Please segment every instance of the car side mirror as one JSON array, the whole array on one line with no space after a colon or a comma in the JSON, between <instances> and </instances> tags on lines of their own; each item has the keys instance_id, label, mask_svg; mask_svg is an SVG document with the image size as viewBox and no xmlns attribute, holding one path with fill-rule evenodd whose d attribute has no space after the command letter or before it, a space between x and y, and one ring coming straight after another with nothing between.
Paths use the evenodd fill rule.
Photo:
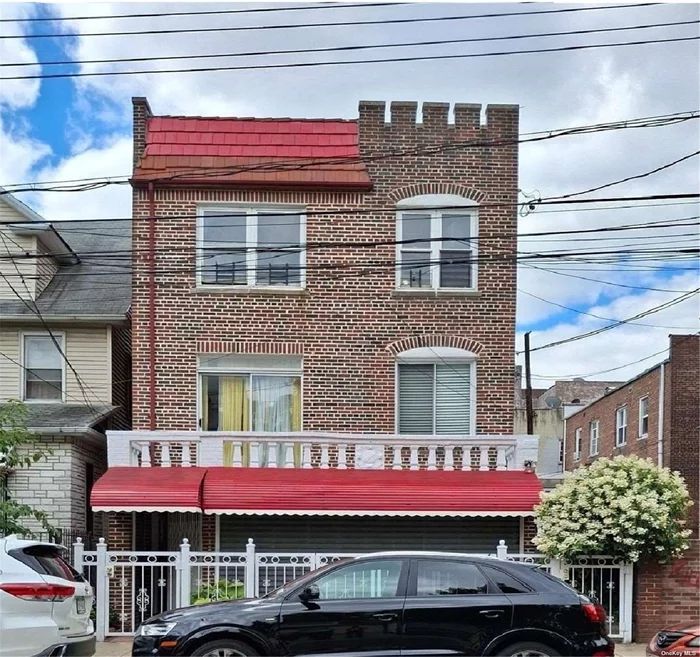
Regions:
<instances>
[{"instance_id":1,"label":"car side mirror","mask_svg":"<svg viewBox=\"0 0 700 657\"><path fill-rule=\"evenodd\" d=\"M319 587L315 584L308 584L299 594L299 599L305 603L314 600L318 600L320 597L320 592Z\"/></svg>"}]
</instances>

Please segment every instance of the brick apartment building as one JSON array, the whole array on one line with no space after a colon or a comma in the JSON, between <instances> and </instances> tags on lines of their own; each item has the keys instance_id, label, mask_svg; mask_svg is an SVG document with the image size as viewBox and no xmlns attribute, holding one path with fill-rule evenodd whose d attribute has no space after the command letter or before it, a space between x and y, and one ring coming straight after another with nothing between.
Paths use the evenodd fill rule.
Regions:
<instances>
[{"instance_id":1,"label":"brick apartment building","mask_svg":"<svg viewBox=\"0 0 700 657\"><path fill-rule=\"evenodd\" d=\"M636 454L680 473L685 480L694 503L688 519L688 526L693 532L691 547L683 559L671 565L641 564L637 569L635 587L635 636L638 641L647 640L662 627L689 620L699 622L698 589L700 570L700 550L698 512L700 498L700 336L696 335L671 335L669 358L642 373L568 418L566 425L565 469L570 470L592 463L596 458Z\"/></svg>"},{"instance_id":2,"label":"brick apartment building","mask_svg":"<svg viewBox=\"0 0 700 657\"><path fill-rule=\"evenodd\" d=\"M201 549L240 549L250 535L265 549L365 551L399 546L491 552L500 538L520 552L532 530L527 521L541 488L513 434L513 370L516 299L517 106L487 106L483 125L480 105L455 105L451 124L448 104L424 103L420 119L416 103L392 103L387 121L384 102L360 102L358 120L308 119L237 119L153 116L146 99L136 98L134 106L133 245L133 431L109 434L109 470L92 491L93 507L110 513L109 544L117 548L172 549L186 536Z\"/></svg>"}]
</instances>

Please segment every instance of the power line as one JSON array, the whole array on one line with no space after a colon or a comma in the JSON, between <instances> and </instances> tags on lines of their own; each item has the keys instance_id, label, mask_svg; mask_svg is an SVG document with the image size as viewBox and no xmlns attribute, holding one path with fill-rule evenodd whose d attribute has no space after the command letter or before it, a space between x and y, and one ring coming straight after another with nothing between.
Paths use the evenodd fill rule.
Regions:
<instances>
[{"instance_id":1,"label":"power line","mask_svg":"<svg viewBox=\"0 0 700 657\"><path fill-rule=\"evenodd\" d=\"M180 55L172 55L82 60L61 60L53 61L0 63L0 67L58 66L65 65L110 64L136 62L209 59L322 53L333 52L346 52L413 47L419 47L505 41L535 38L545 38L565 36L574 36L615 32L641 30L689 25L697 25L700 20L689 20L658 23L567 31L562 31L483 37L475 37L456 39L428 40L400 43L386 43L310 48L224 53L215 53Z\"/></svg>"},{"instance_id":2,"label":"power line","mask_svg":"<svg viewBox=\"0 0 700 657\"><path fill-rule=\"evenodd\" d=\"M217 10L203 11L147 13L139 14L125 14L90 16L67 16L0 19L0 23L26 23L49 22L61 22L79 20L96 20L134 18L187 16L222 15L300 11L322 10L329 9L346 9L353 8L403 6L410 3L393 3L389 2L379 3L338 4L329 2L310 6L294 6L229 10Z\"/></svg>"},{"instance_id":3,"label":"power line","mask_svg":"<svg viewBox=\"0 0 700 657\"><path fill-rule=\"evenodd\" d=\"M200 177L213 177L253 171L274 171L299 170L321 166L366 163L419 155L430 155L470 148L503 147L519 144L543 141L561 137L596 133L614 130L652 128L675 125L700 118L700 109L681 112L633 118L626 120L525 133L513 139L499 139L447 140L435 146L398 150L389 150L369 156L359 156L336 158L306 158L278 159L273 162L252 166L209 167L204 171L200 168L181 168L171 175L159 178L151 178L149 182L171 181L193 172ZM86 191L114 184L126 184L130 182L129 177L123 176L23 183L5 184L0 191L0 195L25 191ZM68 187L38 188L40 186L72 184Z\"/></svg>"},{"instance_id":4,"label":"power line","mask_svg":"<svg viewBox=\"0 0 700 657\"><path fill-rule=\"evenodd\" d=\"M630 4L570 8L566 9L539 10L528 12L514 12L452 16L424 17L392 19L346 21L338 22L247 26L230 26L151 30L101 32L73 34L64 32L43 34L15 35L1 35L0 39L39 38L73 38L77 35L81 38L99 36L120 36L166 34L199 33L239 31L259 31L297 29L302 28L363 26L372 25L405 24L432 22L446 22L505 17L570 13L614 9L622 9L653 6L661 3L640 3Z\"/></svg>"},{"instance_id":5,"label":"power line","mask_svg":"<svg viewBox=\"0 0 700 657\"><path fill-rule=\"evenodd\" d=\"M479 243L506 238L537 238L558 235L601 234L613 232L624 232L636 230L656 230L666 228L682 228L700 225L700 215L675 219L595 228L525 233L502 232L483 235L358 241L336 240L297 242L283 242L265 241L262 246L248 246L240 248L254 250L258 253L278 252L282 250L309 250L333 248L350 249L377 248L382 246L417 245L441 242L459 241L465 243ZM112 258L121 259L136 253L149 253L151 248L138 248L98 250L92 249L88 251L73 250L74 254L87 260L91 258ZM188 252L211 252L216 255L237 250L233 249L224 250L220 247L194 246L167 246L156 248L155 252L177 253ZM698 231L687 233L668 234L657 236L636 236L580 238L576 241L604 241L608 240L659 239L666 240L674 237L697 236ZM63 254L53 252L27 253L0 256L0 260L10 258L20 260L56 257ZM266 227L275 226L296 226L299 222L266 223ZM240 224L217 224L217 228L240 227ZM90 231L82 231L86 234L95 235ZM571 241L566 239L552 241ZM40 226L35 230L43 230Z\"/></svg>"},{"instance_id":6,"label":"power line","mask_svg":"<svg viewBox=\"0 0 700 657\"><path fill-rule=\"evenodd\" d=\"M606 321L618 321L611 318L601 316L582 310L566 306L542 297L517 287L517 292L551 305L568 311ZM661 328L681 330L688 330L694 327L689 327L669 326L648 324L637 322L627 322L631 325L654 328Z\"/></svg>"},{"instance_id":7,"label":"power line","mask_svg":"<svg viewBox=\"0 0 700 657\"><path fill-rule=\"evenodd\" d=\"M676 298L635 315L629 318L615 322L613 324L565 339L553 342L531 349L532 352L554 347L591 337L649 315L669 308L682 302L690 298L694 295L700 292L700 287L685 293ZM524 352L516 351L516 355Z\"/></svg>"},{"instance_id":8,"label":"power line","mask_svg":"<svg viewBox=\"0 0 700 657\"><path fill-rule=\"evenodd\" d=\"M588 44L535 49L500 51L495 52L430 55L420 55L379 59L366 59L335 61L295 62L276 64L258 64L234 66L220 66L153 70L149 69L122 71L86 71L29 75L7 76L0 78L0 81L39 79L45 80L52 79L113 76L199 73L208 72L295 69L374 64L401 63L429 61L457 60L559 52L569 52L586 50L637 46L694 41L700 40L700 36L694 36L644 40L599 44Z\"/></svg>"}]
</instances>

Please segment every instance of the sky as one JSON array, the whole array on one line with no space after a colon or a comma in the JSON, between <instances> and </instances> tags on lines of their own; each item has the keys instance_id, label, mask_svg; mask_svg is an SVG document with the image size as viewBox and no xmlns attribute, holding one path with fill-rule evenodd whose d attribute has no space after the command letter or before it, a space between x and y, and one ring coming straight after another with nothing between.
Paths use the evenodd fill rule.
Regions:
<instances>
[{"instance_id":1,"label":"sky","mask_svg":"<svg viewBox=\"0 0 700 657\"><path fill-rule=\"evenodd\" d=\"M147 96L155 114L355 118L359 100L398 100L520 104L521 134L700 109L700 40L681 42L506 56L331 67L107 76L0 82L0 184L129 175L131 167L131 96ZM145 70L215 66L489 52L699 36L699 4L673 4L527 16L525 12L596 5L489 3L423 3L289 11L290 7L314 4L96 3L0 3L0 35L21 37L0 40L1 77L42 73ZM619 256L611 262L535 263L519 267L517 350L522 350L523 332L530 331L533 348L603 327L651 308L700 287L698 260L658 259L630 262ZM580 191L655 169L700 149L700 120L670 126L565 137L520 146L520 186L524 193L550 197ZM558 377L625 381L664 358L669 334L698 332L700 304L698 295L637 321L566 345L532 352L533 386L543 387ZM539 209L519 219L519 233L598 228L700 216L697 200L582 205ZM697 248L698 226L683 226L616 232L604 241L599 234L520 238L519 251L535 253L555 249ZM251 56L235 58L90 64L87 60L317 48L561 32L682 22L691 24L625 31L340 53ZM131 200L128 186L111 186L91 192L24 194L19 197L50 220L129 217ZM593 198L699 192L700 158L694 157L661 172L589 195ZM368 20L458 16L518 12L519 16L382 25L115 36L86 36L96 32L232 26L263 26ZM224 15L19 22L22 18L55 18L278 7L287 11ZM82 63L54 66L46 62L77 60ZM58 34L62 37L36 38L41 34Z\"/></svg>"}]
</instances>

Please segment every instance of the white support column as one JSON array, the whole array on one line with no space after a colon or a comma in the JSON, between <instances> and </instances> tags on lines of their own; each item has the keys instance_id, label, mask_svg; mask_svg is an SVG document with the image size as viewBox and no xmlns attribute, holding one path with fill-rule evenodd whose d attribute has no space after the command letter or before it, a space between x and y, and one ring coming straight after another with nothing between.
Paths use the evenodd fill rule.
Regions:
<instances>
[{"instance_id":1,"label":"white support column","mask_svg":"<svg viewBox=\"0 0 700 657\"><path fill-rule=\"evenodd\" d=\"M329 469L329 447L328 443L321 443L321 462L320 467L323 469Z\"/></svg>"},{"instance_id":2,"label":"white support column","mask_svg":"<svg viewBox=\"0 0 700 657\"><path fill-rule=\"evenodd\" d=\"M347 444L338 444L338 469L347 469Z\"/></svg>"},{"instance_id":3,"label":"white support column","mask_svg":"<svg viewBox=\"0 0 700 657\"><path fill-rule=\"evenodd\" d=\"M307 469L312 468L311 459L311 444L308 442L304 442L302 445L302 468Z\"/></svg>"},{"instance_id":4,"label":"white support column","mask_svg":"<svg viewBox=\"0 0 700 657\"><path fill-rule=\"evenodd\" d=\"M634 564L624 564L621 569L620 578L622 589L620 595L620 631L622 635L623 643L630 643L632 639L633 595L633 574Z\"/></svg>"},{"instance_id":5,"label":"white support column","mask_svg":"<svg viewBox=\"0 0 700 657\"><path fill-rule=\"evenodd\" d=\"M100 642L104 641L108 630L109 614L109 579L107 569L108 562L107 549L107 545L104 538L100 538L96 547L96 563L97 567L95 600L96 606L96 640Z\"/></svg>"},{"instance_id":6,"label":"white support column","mask_svg":"<svg viewBox=\"0 0 700 657\"><path fill-rule=\"evenodd\" d=\"M497 547L497 558L503 560L507 560L508 548L504 540L499 540L499 543Z\"/></svg>"},{"instance_id":7,"label":"white support column","mask_svg":"<svg viewBox=\"0 0 700 657\"><path fill-rule=\"evenodd\" d=\"M258 590L257 583L257 572L256 547L252 538L249 538L246 547L246 563L245 572L244 593L246 598L256 598Z\"/></svg>"},{"instance_id":8,"label":"white support column","mask_svg":"<svg viewBox=\"0 0 700 657\"><path fill-rule=\"evenodd\" d=\"M392 469L397 470L402 470L402 462L401 453L402 449L401 445L394 445L392 449L393 449L393 460Z\"/></svg>"},{"instance_id":9,"label":"white support column","mask_svg":"<svg viewBox=\"0 0 700 657\"><path fill-rule=\"evenodd\" d=\"M271 442L266 445L267 457L267 467L272 468L277 468L278 466L277 460L278 460L278 442Z\"/></svg>"},{"instance_id":10,"label":"white support column","mask_svg":"<svg viewBox=\"0 0 700 657\"><path fill-rule=\"evenodd\" d=\"M179 571L179 592L180 596L179 603L180 608L190 606L191 585L190 545L187 538L183 538L180 547L179 557L176 569Z\"/></svg>"},{"instance_id":11,"label":"white support column","mask_svg":"<svg viewBox=\"0 0 700 657\"><path fill-rule=\"evenodd\" d=\"M73 545L73 566L80 574L84 574L84 566L83 561L84 549L84 545L81 538L77 536L76 541Z\"/></svg>"},{"instance_id":12,"label":"white support column","mask_svg":"<svg viewBox=\"0 0 700 657\"><path fill-rule=\"evenodd\" d=\"M290 442L284 442L284 462L285 460L284 467L287 468L295 468L294 455L294 443Z\"/></svg>"},{"instance_id":13,"label":"white support column","mask_svg":"<svg viewBox=\"0 0 700 657\"><path fill-rule=\"evenodd\" d=\"M415 445L410 445L410 470L418 470L419 466L418 447Z\"/></svg>"},{"instance_id":14,"label":"white support column","mask_svg":"<svg viewBox=\"0 0 700 657\"><path fill-rule=\"evenodd\" d=\"M428 459L427 470L437 470L436 462L437 464L436 453L436 445L432 444L428 446Z\"/></svg>"},{"instance_id":15,"label":"white support column","mask_svg":"<svg viewBox=\"0 0 700 657\"><path fill-rule=\"evenodd\" d=\"M480 458L479 471L485 471L489 470L489 464L488 447L484 445L479 446Z\"/></svg>"},{"instance_id":16,"label":"white support column","mask_svg":"<svg viewBox=\"0 0 700 657\"><path fill-rule=\"evenodd\" d=\"M444 470L449 471L454 470L454 445L447 445L444 447L445 453Z\"/></svg>"},{"instance_id":17,"label":"white support column","mask_svg":"<svg viewBox=\"0 0 700 657\"><path fill-rule=\"evenodd\" d=\"M151 454L150 450L151 444L150 442L141 442L141 467L151 467Z\"/></svg>"},{"instance_id":18,"label":"white support column","mask_svg":"<svg viewBox=\"0 0 700 657\"><path fill-rule=\"evenodd\" d=\"M161 444L161 467L171 467L170 450L170 446L168 442L163 441ZM185 443L182 443L183 451L185 448Z\"/></svg>"}]
</instances>

